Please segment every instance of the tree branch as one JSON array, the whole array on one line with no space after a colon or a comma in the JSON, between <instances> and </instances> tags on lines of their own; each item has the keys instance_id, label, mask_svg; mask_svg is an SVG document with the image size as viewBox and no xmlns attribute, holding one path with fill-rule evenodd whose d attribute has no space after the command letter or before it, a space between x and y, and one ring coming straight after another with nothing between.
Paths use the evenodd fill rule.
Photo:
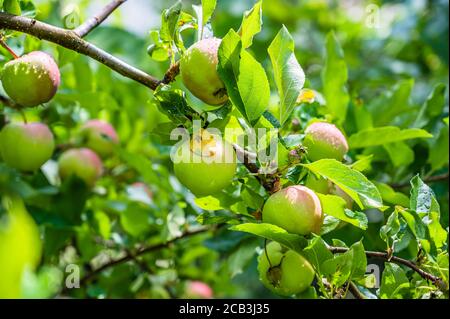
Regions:
<instances>
[{"instance_id":1,"label":"tree branch","mask_svg":"<svg viewBox=\"0 0 450 319\"><path fill-rule=\"evenodd\" d=\"M8 46L4 40L0 37L0 45L11 54L11 56L15 59L19 58L15 52Z\"/></svg>"},{"instance_id":2,"label":"tree branch","mask_svg":"<svg viewBox=\"0 0 450 319\"><path fill-rule=\"evenodd\" d=\"M73 30L79 37L83 38L104 21L122 4L128 0L114 0L108 4L96 15L92 17L87 20L82 24Z\"/></svg>"},{"instance_id":3,"label":"tree branch","mask_svg":"<svg viewBox=\"0 0 450 319\"><path fill-rule=\"evenodd\" d=\"M158 79L136 68L113 56L105 51L86 41L81 38L73 31L60 28L32 19L25 17L12 15L4 12L0 12L0 28L13 30L21 32L52 42L61 46L92 58L105 65L124 76L136 81L148 87L153 90L161 83Z\"/></svg>"},{"instance_id":4,"label":"tree branch","mask_svg":"<svg viewBox=\"0 0 450 319\"><path fill-rule=\"evenodd\" d=\"M137 257L148 253L157 251L166 248L171 245L183 239L202 233L204 233L210 230L209 228L202 228L197 230L184 233L184 234L171 240L166 242L138 249L136 252L127 251L127 253L122 257L111 261L92 271L87 274L80 280L81 284L85 284L98 274L102 272L107 269L122 263L134 260Z\"/></svg>"},{"instance_id":5,"label":"tree branch","mask_svg":"<svg viewBox=\"0 0 450 319\"><path fill-rule=\"evenodd\" d=\"M403 265L411 269L417 273L423 278L430 281L434 284L440 289L442 290L443 283L442 279L427 272L419 268L414 262L399 257L393 256L391 258L387 252L382 252L366 251L366 256L369 257L380 259L398 264ZM348 251L348 248L342 247L333 247L331 246L327 248L334 254L340 253L344 253Z\"/></svg>"},{"instance_id":6,"label":"tree branch","mask_svg":"<svg viewBox=\"0 0 450 319\"><path fill-rule=\"evenodd\" d=\"M354 282L350 281L348 284L348 289L356 299L367 299L367 297L362 293L361 292L358 288Z\"/></svg>"},{"instance_id":7,"label":"tree branch","mask_svg":"<svg viewBox=\"0 0 450 319\"><path fill-rule=\"evenodd\" d=\"M425 184L426 183L430 183L441 182L449 179L449 174L448 172L443 174L431 176L427 178L424 179ZM391 184L390 186L395 189L399 189L404 188L410 186L410 182L408 180L407 182L395 184Z\"/></svg>"}]
</instances>

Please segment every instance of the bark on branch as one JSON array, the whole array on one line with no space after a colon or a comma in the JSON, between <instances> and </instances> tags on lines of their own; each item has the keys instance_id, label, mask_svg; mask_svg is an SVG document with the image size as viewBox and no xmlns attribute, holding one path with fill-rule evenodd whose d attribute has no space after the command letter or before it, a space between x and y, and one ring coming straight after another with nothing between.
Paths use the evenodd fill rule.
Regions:
<instances>
[{"instance_id":1,"label":"bark on branch","mask_svg":"<svg viewBox=\"0 0 450 319\"><path fill-rule=\"evenodd\" d=\"M423 270L417 265L413 262L399 257L393 256L390 257L388 253L384 252L366 251L366 256L369 257L381 259L398 264L403 265L411 269L417 273L423 278L430 281L435 285L441 290L446 290L443 283L442 279L427 272ZM327 248L334 254L340 253L344 253L348 251L348 248L342 247L331 247Z\"/></svg>"},{"instance_id":2,"label":"bark on branch","mask_svg":"<svg viewBox=\"0 0 450 319\"><path fill-rule=\"evenodd\" d=\"M154 77L134 67L79 37L76 32L57 27L32 19L25 17L12 15L4 12L0 12L0 28L18 31L34 36L38 38L52 42L66 48L87 56L103 64L122 75L140 83L148 87L153 90L160 84L160 81Z\"/></svg>"},{"instance_id":3,"label":"bark on branch","mask_svg":"<svg viewBox=\"0 0 450 319\"><path fill-rule=\"evenodd\" d=\"M126 253L123 257L116 259L110 261L90 272L83 277L80 281L83 284L87 283L97 275L107 269L122 263L134 260L137 257L148 253L157 251L168 247L173 244L178 242L183 239L199 234L204 233L210 230L209 228L203 228L196 230L187 232L182 235L171 240L166 242L142 248L134 252L128 251Z\"/></svg>"}]
</instances>

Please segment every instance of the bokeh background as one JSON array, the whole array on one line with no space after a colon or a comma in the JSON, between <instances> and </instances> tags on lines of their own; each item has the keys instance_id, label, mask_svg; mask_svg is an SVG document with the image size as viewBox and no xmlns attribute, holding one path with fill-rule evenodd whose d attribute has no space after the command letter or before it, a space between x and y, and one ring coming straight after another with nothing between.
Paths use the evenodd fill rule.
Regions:
<instances>
[{"instance_id":1,"label":"bokeh background","mask_svg":"<svg viewBox=\"0 0 450 319\"><path fill-rule=\"evenodd\" d=\"M54 162L47 163L41 175L22 178L39 193L27 198L27 208L41 227L45 225L43 266L46 270L39 280L55 283L53 288L31 289L29 294L48 297L59 291L58 284L65 266L73 263L81 266L84 271L107 260L121 255L123 249L135 247L140 243L151 243L180 234L187 224L194 224L199 212L190 193L183 189L170 173L169 146L162 144L158 125L168 120L154 105L151 91L114 73L105 67L87 58L27 36L19 36L9 42L19 54L42 48L57 57L62 73L62 86L49 108L26 111L28 119L40 119L51 125L59 144L66 143L81 124L90 118L101 118L113 124L119 133L122 150L121 159L112 159L106 164L110 174L101 180L94 196L87 199L86 206L80 207L84 195L58 197L58 206L47 204L44 177L51 181L56 179ZM306 87L321 91L321 72L324 65L325 37L333 29L343 48L349 69L349 90L352 96L363 101L380 125L389 124L392 118L386 119L384 113L391 106L385 104L391 91L401 84L407 97L398 97L401 104L407 101L414 117L437 82L448 84L449 47L448 0L377 1L351 0L265 0L263 6L263 31L255 37L251 51L271 74L267 48L283 23L295 39L297 57L306 74ZM108 270L87 286L68 292L74 297L109 298L166 298L183 296L186 282L198 279L211 285L215 297L252 298L275 297L258 282L254 247L262 243L239 233L220 231L190 239L169 249L143 257L140 264L126 263ZM147 48L152 42L149 31L160 26L162 10L172 5L172 1L129 0L86 39L115 55L161 79L170 62L154 62L147 54ZM376 150L372 177L394 183L418 173L440 173L448 171L448 125L432 124L430 128L436 137L426 145L414 145L414 161L403 168L383 163L388 157L382 148ZM54 1L36 0L37 19L62 27L75 25L97 11L108 1ZM253 6L253 0L219 0L212 24L215 35L222 38L230 28L239 29L243 12ZM338 236L349 244L363 237L366 249L385 249L377 233L382 220L374 220L365 235L356 228L344 228ZM448 228L448 186L437 182L433 187L439 198L444 226ZM149 186L150 197L129 187L135 182L144 182ZM194 32L187 30L183 35L187 45L195 41ZM191 5L200 1L183 0L183 9L194 14ZM438 112L436 123L448 115L448 101L446 107ZM20 116L13 111L4 109L4 114L12 119ZM345 125L350 132L356 121L349 118ZM77 210L82 210L80 220L72 218ZM434 164L429 161L432 149L436 152ZM7 54L0 56L0 64L5 63ZM201 102L192 97L188 97L194 105Z\"/></svg>"}]
</instances>

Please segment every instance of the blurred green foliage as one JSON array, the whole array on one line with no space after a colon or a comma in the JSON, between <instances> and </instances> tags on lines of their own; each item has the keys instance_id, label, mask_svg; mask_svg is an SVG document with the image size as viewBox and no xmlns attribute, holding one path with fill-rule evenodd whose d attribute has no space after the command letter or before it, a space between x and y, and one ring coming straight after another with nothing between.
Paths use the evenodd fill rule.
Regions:
<instances>
[{"instance_id":1,"label":"blurred green foliage","mask_svg":"<svg viewBox=\"0 0 450 319\"><path fill-rule=\"evenodd\" d=\"M20 174L0 162L0 195L19 194L25 202L28 213L19 215L29 221L28 212L36 224L29 226L40 230L43 246L38 271L22 277L22 288L4 293L0 282L0 297L50 297L60 292L69 264L79 265L82 276L110 260L141 247L165 242L202 223L220 223L237 214L248 220L266 196L260 185L240 167L233 185L218 199L195 199L173 176L167 141L172 127L168 118L159 108L150 90L120 76L106 67L78 54L23 34L1 31L8 39L8 44L19 54L39 49L52 53L61 68L62 83L56 96L48 105L24 111L28 120L39 120L50 125L59 146L70 142L82 124L92 118L100 118L112 124L119 134L120 142L116 155L104 162L107 173L98 183L92 194L75 180L59 184L55 163L61 152L57 151L51 161L35 174ZM386 126L394 126L403 132L413 128L426 130L434 136L428 139L400 139L394 143L390 138L398 132L381 133L374 138L379 142L352 148L349 154L355 161L353 165L375 183L385 203L409 205L409 180L418 174L426 178L432 175L448 174L448 0L397 1L271 0L263 2L263 29L254 38L249 51L267 72L273 96L277 86L267 48L284 24L295 42L295 54L306 75L305 87L321 93L336 106L330 111L320 101L295 108L293 116L299 120L302 128L314 117L336 118L348 136ZM215 297L252 298L275 297L258 282L255 248L263 246L263 240L248 234L213 227L211 231L184 239L166 249L159 250L106 270L79 288L61 292L74 297L115 298L167 298L184 296L186 281L202 280L213 287ZM132 13L121 13L120 8L109 20L86 38L110 53L161 79L170 64L163 41L157 44L148 29L137 34L129 28L135 22ZM21 1L22 13L64 28L68 21L82 21L89 16L92 1L72 1L77 8L67 11L68 1L37 1ZM383 213L368 214L368 230L347 225L323 236L326 242L336 238L349 246L361 240L366 250L384 250L387 246L378 233L394 209ZM219 0L211 24L216 37L224 37L232 27L237 32L244 12L255 3L250 0L229 1ZM0 270L10 258L18 261L9 251L18 251L21 247L2 248L4 236L12 236L16 227L6 204L0 206ZM431 184L440 207L440 223L448 230L448 184L439 181ZM415 258L417 245L408 231L399 241L397 254L406 258ZM0 104L0 127L5 119L21 121L21 114ZM153 19L172 4L165 1L151 1ZM196 34L190 27L182 31L186 48L196 40ZM192 5L200 2L186 0L182 2L182 9L195 17ZM147 46L158 44L159 56L152 60L147 52ZM344 100L334 101L332 96L344 86L346 91ZM8 52L0 47L0 67L10 59ZM398 266L392 265L382 277L387 282ZM187 100L194 109L202 103L189 94ZM203 210L206 205L224 206L226 210ZM380 294L391 298L392 289L386 286ZM135 187L134 183L145 183L147 190ZM181 81L176 81L172 88L183 89ZM387 144L378 141L385 136L389 137ZM348 75L341 73L343 64L348 70ZM436 261L445 268L445 259Z\"/></svg>"}]
</instances>

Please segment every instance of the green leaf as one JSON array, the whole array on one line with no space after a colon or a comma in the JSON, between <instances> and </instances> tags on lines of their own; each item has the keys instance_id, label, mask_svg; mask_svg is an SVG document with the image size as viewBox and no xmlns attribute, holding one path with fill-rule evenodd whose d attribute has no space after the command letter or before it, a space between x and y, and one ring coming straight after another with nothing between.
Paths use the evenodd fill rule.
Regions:
<instances>
[{"instance_id":1,"label":"green leaf","mask_svg":"<svg viewBox=\"0 0 450 319\"><path fill-rule=\"evenodd\" d=\"M216 4L217 0L203 0L201 1L202 5L202 26L206 25L208 23L212 16L216 7Z\"/></svg>"},{"instance_id":2,"label":"green leaf","mask_svg":"<svg viewBox=\"0 0 450 319\"><path fill-rule=\"evenodd\" d=\"M217 70L226 87L229 98L243 116L246 117L245 105L242 100L237 84L240 73L239 66L240 68L240 56L242 49L242 43L239 36L235 31L231 29L222 40L218 52L218 57L219 61Z\"/></svg>"},{"instance_id":3,"label":"green leaf","mask_svg":"<svg viewBox=\"0 0 450 319\"><path fill-rule=\"evenodd\" d=\"M436 212L429 212L431 213L427 216L426 221L430 235L431 240L432 240L437 248L440 248L444 246L446 242L448 237L448 233L443 227L440 222L440 215Z\"/></svg>"},{"instance_id":4,"label":"green leaf","mask_svg":"<svg viewBox=\"0 0 450 319\"><path fill-rule=\"evenodd\" d=\"M418 138L430 138L433 136L425 130L412 128L413 129L407 129L401 130L400 128L393 126L387 126L383 127L373 128L361 131L349 137L349 142L350 148L362 148L372 146L384 145L390 143L398 142L400 141Z\"/></svg>"},{"instance_id":5,"label":"green leaf","mask_svg":"<svg viewBox=\"0 0 450 319\"><path fill-rule=\"evenodd\" d=\"M231 278L232 278L239 274L243 273L244 268L248 265L254 256L256 251L256 248L259 244L257 240L252 239L248 239L240 243L238 247L228 258L228 268Z\"/></svg>"},{"instance_id":6,"label":"green leaf","mask_svg":"<svg viewBox=\"0 0 450 319\"><path fill-rule=\"evenodd\" d=\"M207 210L214 211L223 209L218 198L211 196L207 196L205 197L195 198L194 201L197 206L205 210Z\"/></svg>"},{"instance_id":7,"label":"green leaf","mask_svg":"<svg viewBox=\"0 0 450 319\"><path fill-rule=\"evenodd\" d=\"M198 216L196 219L200 224L205 225L209 225L225 223L230 224L239 224L240 222L238 218L236 218L236 215L229 212L223 211L217 211L213 212L206 212Z\"/></svg>"},{"instance_id":8,"label":"green leaf","mask_svg":"<svg viewBox=\"0 0 450 319\"><path fill-rule=\"evenodd\" d=\"M252 9L244 12L243 20L239 30L238 29L238 34L241 36L243 48L247 48L251 46L253 41L254 36L261 31L262 23L262 0L258 0L255 4Z\"/></svg>"},{"instance_id":9,"label":"green leaf","mask_svg":"<svg viewBox=\"0 0 450 319\"><path fill-rule=\"evenodd\" d=\"M402 209L398 207L395 209L399 212L406 222L409 228L420 245L426 252L434 254L436 246L434 244L431 240L429 231L427 226L416 212L411 210Z\"/></svg>"},{"instance_id":10,"label":"green leaf","mask_svg":"<svg viewBox=\"0 0 450 319\"><path fill-rule=\"evenodd\" d=\"M20 4L18 0L4 0L3 7L4 10L9 13L15 15L21 15L21 11Z\"/></svg>"},{"instance_id":11,"label":"green leaf","mask_svg":"<svg viewBox=\"0 0 450 319\"><path fill-rule=\"evenodd\" d=\"M314 173L328 179L341 188L346 193L362 208L382 208L383 205L380 193L373 183L372 183L361 173L333 159L324 159L308 164L304 164L302 165Z\"/></svg>"},{"instance_id":12,"label":"green leaf","mask_svg":"<svg viewBox=\"0 0 450 319\"><path fill-rule=\"evenodd\" d=\"M394 167L407 166L414 162L414 156L415 158L414 151L406 143L402 142L395 142L397 143L392 143L384 145L385 150L386 150L392 163Z\"/></svg>"},{"instance_id":13,"label":"green leaf","mask_svg":"<svg viewBox=\"0 0 450 319\"><path fill-rule=\"evenodd\" d=\"M388 185L384 183L376 182L375 181L373 182L378 189L382 197L383 201L387 202L393 205L400 205L406 208L408 208L410 203L409 202L409 197L402 193L398 192L396 192L393 188Z\"/></svg>"},{"instance_id":14,"label":"green leaf","mask_svg":"<svg viewBox=\"0 0 450 319\"><path fill-rule=\"evenodd\" d=\"M162 85L157 88L154 93L155 100L161 112L165 113L174 123L179 124L184 124L196 115L196 113L187 103L185 96L185 92L181 90L177 89L173 89L168 85Z\"/></svg>"},{"instance_id":15,"label":"green leaf","mask_svg":"<svg viewBox=\"0 0 450 319\"><path fill-rule=\"evenodd\" d=\"M303 70L298 62L294 53L295 44L292 37L289 33L285 26L283 26L270 45L268 51L273 67L275 80L277 87L280 100L280 123L283 126L289 118L296 105L296 101L305 82L305 75Z\"/></svg>"},{"instance_id":16,"label":"green leaf","mask_svg":"<svg viewBox=\"0 0 450 319\"><path fill-rule=\"evenodd\" d=\"M320 200L323 212L334 217L338 219L349 223L359 228L363 229L367 229L368 223L367 217L364 213L358 212L353 212L345 208L347 204L344 199L338 196L332 195L327 195L316 193Z\"/></svg>"},{"instance_id":17,"label":"green leaf","mask_svg":"<svg viewBox=\"0 0 450 319\"><path fill-rule=\"evenodd\" d=\"M372 155L356 157L359 159L353 163L352 163L350 167L355 170L362 172L370 169L371 167L372 162L373 158L373 154L370 154Z\"/></svg>"},{"instance_id":18,"label":"green leaf","mask_svg":"<svg viewBox=\"0 0 450 319\"><path fill-rule=\"evenodd\" d=\"M260 63L255 60L251 54L246 51L242 51L239 69L238 85L239 93L245 108L245 116L249 123L253 125L257 122L260 117L267 108L269 103L270 91L269 83L264 69Z\"/></svg>"},{"instance_id":19,"label":"green leaf","mask_svg":"<svg viewBox=\"0 0 450 319\"><path fill-rule=\"evenodd\" d=\"M426 213L435 212L440 213L440 209L439 204L436 198L432 189L422 181L418 175L414 176L410 182L412 187L411 191L410 204L410 208L418 213Z\"/></svg>"},{"instance_id":20,"label":"green leaf","mask_svg":"<svg viewBox=\"0 0 450 319\"><path fill-rule=\"evenodd\" d=\"M262 207L264 203L264 198L254 191L248 187L244 187L241 191L240 196L246 204L249 207L255 210L260 210Z\"/></svg>"},{"instance_id":21,"label":"green leaf","mask_svg":"<svg viewBox=\"0 0 450 319\"><path fill-rule=\"evenodd\" d=\"M444 106L445 108L445 104L446 84L440 83L434 86L433 90L430 94L427 99L423 104L415 121L412 127L422 127L426 125L431 118L438 116L442 113Z\"/></svg>"},{"instance_id":22,"label":"green leaf","mask_svg":"<svg viewBox=\"0 0 450 319\"><path fill-rule=\"evenodd\" d=\"M364 278L365 276L367 265L367 260L365 250L361 240L353 245L344 253L334 255L334 259L329 259L324 262L322 266L322 274L328 277L330 282L337 287L341 286L349 280L358 280Z\"/></svg>"},{"instance_id":23,"label":"green leaf","mask_svg":"<svg viewBox=\"0 0 450 319\"><path fill-rule=\"evenodd\" d=\"M23 274L26 269L34 271L37 267L40 261L42 253L42 244L38 227L32 217L29 215L21 198L14 196L9 197L2 193L3 207L0 203L0 208L4 207L8 213L0 219L0 298L21 298L22 293L20 287Z\"/></svg>"},{"instance_id":24,"label":"green leaf","mask_svg":"<svg viewBox=\"0 0 450 319\"><path fill-rule=\"evenodd\" d=\"M321 237L315 236L309 243L307 247L305 247L301 253L311 264L319 275L323 274L323 264L328 260L333 259L333 255L328 249L327 245Z\"/></svg>"},{"instance_id":25,"label":"green leaf","mask_svg":"<svg viewBox=\"0 0 450 319\"><path fill-rule=\"evenodd\" d=\"M150 222L149 216L150 212L148 208L141 205L137 203L133 203L128 206L126 210L122 211L120 217L120 221L122 226L125 231L133 236L137 237L142 235L149 231L149 220Z\"/></svg>"},{"instance_id":26,"label":"green leaf","mask_svg":"<svg viewBox=\"0 0 450 319\"><path fill-rule=\"evenodd\" d=\"M263 114L262 114L267 121L275 128L280 128L281 126L280 122L278 120L273 114L266 110Z\"/></svg>"},{"instance_id":27,"label":"green leaf","mask_svg":"<svg viewBox=\"0 0 450 319\"><path fill-rule=\"evenodd\" d=\"M400 82L395 86L393 92L389 92L369 105L368 106L372 114L372 117L374 122L374 126L384 126L394 122L392 121L398 117L414 110L410 104L410 96L414 83L414 79L408 79Z\"/></svg>"},{"instance_id":28,"label":"green leaf","mask_svg":"<svg viewBox=\"0 0 450 319\"><path fill-rule=\"evenodd\" d=\"M352 263L352 273L351 278L356 280L364 278L366 273L367 267L367 259L364 246L363 245L362 240L355 243L351 246L349 251L352 251L353 256Z\"/></svg>"},{"instance_id":29,"label":"green leaf","mask_svg":"<svg viewBox=\"0 0 450 319\"><path fill-rule=\"evenodd\" d=\"M55 266L44 266L36 273L28 269L25 270L22 277L21 287L22 293L22 298L27 299L46 299L51 298L58 293L60 289L62 281L64 277L63 272Z\"/></svg>"},{"instance_id":30,"label":"green leaf","mask_svg":"<svg viewBox=\"0 0 450 319\"><path fill-rule=\"evenodd\" d=\"M436 140L430 143L428 161L426 162L431 163L432 171L436 171L448 165L449 161L449 129L448 125L444 125L439 132L439 134Z\"/></svg>"},{"instance_id":31,"label":"green leaf","mask_svg":"<svg viewBox=\"0 0 450 319\"><path fill-rule=\"evenodd\" d=\"M322 274L326 276L328 280L333 286L338 287L342 286L346 281L350 279L352 268L353 251L348 251L339 255L335 255L333 259L329 259L325 261L322 265Z\"/></svg>"},{"instance_id":32,"label":"green leaf","mask_svg":"<svg viewBox=\"0 0 450 319\"><path fill-rule=\"evenodd\" d=\"M323 221L320 231L320 234L321 236L326 234L334 230L339 226L341 222L339 219L327 214L324 218Z\"/></svg>"},{"instance_id":33,"label":"green leaf","mask_svg":"<svg viewBox=\"0 0 450 319\"><path fill-rule=\"evenodd\" d=\"M440 209L439 204L434 194L433 190L422 181L419 176L415 176L411 181L412 189L411 188L410 206L420 217L422 222L427 226L429 235L426 239L430 239L438 249L443 246L447 239L447 232L445 231L440 223Z\"/></svg>"},{"instance_id":34,"label":"green leaf","mask_svg":"<svg viewBox=\"0 0 450 319\"><path fill-rule=\"evenodd\" d=\"M385 299L401 299L406 298L407 294L408 293L404 292L410 288L410 284L406 275L403 269L399 266L395 264L391 263L385 263L385 268L383 272L381 285L380 290L380 298Z\"/></svg>"},{"instance_id":35,"label":"green leaf","mask_svg":"<svg viewBox=\"0 0 450 319\"><path fill-rule=\"evenodd\" d=\"M58 65L60 68L66 65L67 64L74 62L79 56L80 55L76 52L72 50L70 50L60 46L57 46L58 58Z\"/></svg>"},{"instance_id":36,"label":"green leaf","mask_svg":"<svg viewBox=\"0 0 450 319\"><path fill-rule=\"evenodd\" d=\"M326 107L337 120L341 125L346 118L348 106L350 99L347 88L348 72L343 51L334 33L335 32L329 32L326 38L326 59L325 66L322 73L323 94L326 101Z\"/></svg>"},{"instance_id":37,"label":"green leaf","mask_svg":"<svg viewBox=\"0 0 450 319\"><path fill-rule=\"evenodd\" d=\"M175 35L177 30L179 17L180 17L182 6L182 1L177 1L174 5L167 9L162 12L162 19L160 31L160 36L163 41L169 42L174 41L176 37Z\"/></svg>"},{"instance_id":38,"label":"green leaf","mask_svg":"<svg viewBox=\"0 0 450 319\"><path fill-rule=\"evenodd\" d=\"M295 251L301 253L304 247L306 247L307 243L306 239L304 237L294 234L290 234L285 230L277 226L271 224L263 223L246 223L230 227L230 230L245 232L259 236L270 240L275 241L286 247Z\"/></svg>"},{"instance_id":39,"label":"green leaf","mask_svg":"<svg viewBox=\"0 0 450 319\"><path fill-rule=\"evenodd\" d=\"M386 224L380 228L380 236L383 241L386 242L388 248L396 247L395 246L395 244L399 241L400 241L402 235L401 233L399 234L401 227L400 220L399 222L398 213L396 209L388 218Z\"/></svg>"},{"instance_id":40,"label":"green leaf","mask_svg":"<svg viewBox=\"0 0 450 319\"><path fill-rule=\"evenodd\" d=\"M150 185L158 181L158 177L153 168L151 161L143 155L139 154L135 154L128 152L124 150L119 150L119 155L122 160L137 171L146 183Z\"/></svg>"}]
</instances>

